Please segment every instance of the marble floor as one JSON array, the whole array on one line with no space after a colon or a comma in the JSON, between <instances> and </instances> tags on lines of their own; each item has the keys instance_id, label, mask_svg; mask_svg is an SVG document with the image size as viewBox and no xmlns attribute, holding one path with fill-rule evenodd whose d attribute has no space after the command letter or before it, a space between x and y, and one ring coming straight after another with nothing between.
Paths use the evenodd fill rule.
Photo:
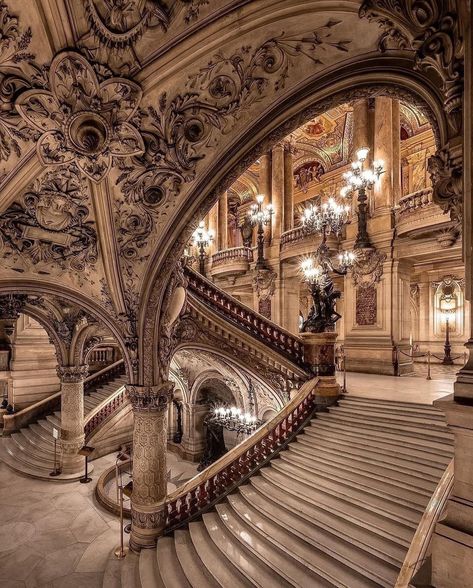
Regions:
<instances>
[{"instance_id":1,"label":"marble floor","mask_svg":"<svg viewBox=\"0 0 473 588\"><path fill-rule=\"evenodd\" d=\"M0 462L0 573L0 588L101 588L104 571L113 549L119 542L119 520L96 503L94 496L95 483L101 473L115 463L115 453L94 461L93 482L89 484L50 482L23 477ZM196 464L185 463L173 454L168 454L169 492L194 475Z\"/></svg>"},{"instance_id":2,"label":"marble floor","mask_svg":"<svg viewBox=\"0 0 473 588\"><path fill-rule=\"evenodd\" d=\"M432 372L432 381L417 376L409 377L399 377L347 372L346 378L347 386L347 394L369 398L426 404L431 404L436 400L453 393L453 384L457 367L447 373L443 372ZM342 373L337 373L337 381L342 385L343 377Z\"/></svg>"}]
</instances>

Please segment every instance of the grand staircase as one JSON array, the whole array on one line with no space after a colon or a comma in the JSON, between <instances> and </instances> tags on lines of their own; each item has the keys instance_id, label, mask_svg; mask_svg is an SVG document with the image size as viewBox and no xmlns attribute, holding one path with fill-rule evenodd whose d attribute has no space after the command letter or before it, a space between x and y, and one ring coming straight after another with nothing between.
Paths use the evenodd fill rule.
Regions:
<instances>
[{"instance_id":1,"label":"grand staircase","mask_svg":"<svg viewBox=\"0 0 473 588\"><path fill-rule=\"evenodd\" d=\"M393 587L419 521L434 490L453 455L453 436L448 430L442 413L432 406L345 396L337 406L318 414L290 445L245 484L187 527L159 539L156 550L143 550L138 559L133 555L122 569L122 577L106 574L103 587L181 588L306 587L343 587L348 588Z\"/></svg>"},{"instance_id":2,"label":"grand staircase","mask_svg":"<svg viewBox=\"0 0 473 588\"><path fill-rule=\"evenodd\" d=\"M54 468L54 449L53 428L60 430L61 414L59 410L24 428L8 437L3 438L0 443L0 459L16 471L32 477L45 478ZM119 375L110 378L91 392L84 396L84 414L85 418L119 389L124 387L126 380L126 375ZM69 476L63 474L59 479L65 479ZM77 479L77 474L70 476Z\"/></svg>"}]
</instances>

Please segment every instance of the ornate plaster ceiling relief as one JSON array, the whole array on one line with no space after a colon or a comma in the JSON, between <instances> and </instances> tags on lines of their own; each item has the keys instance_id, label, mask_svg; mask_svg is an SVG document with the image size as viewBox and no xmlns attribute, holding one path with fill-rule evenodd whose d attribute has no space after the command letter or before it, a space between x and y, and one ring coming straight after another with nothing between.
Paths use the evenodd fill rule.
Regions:
<instances>
[{"instance_id":1,"label":"ornate plaster ceiling relief","mask_svg":"<svg viewBox=\"0 0 473 588\"><path fill-rule=\"evenodd\" d=\"M75 162L82 172L93 182L99 182L109 173L112 163L112 156L118 159L128 156L136 155L144 151L144 144L140 134L132 121L141 100L141 90L138 85L124 78L107 77L100 83L92 65L78 53L67 51L56 56L53 60L49 71L47 89L36 88L22 92L16 102L17 111L28 125L39 132L40 136L36 146L39 159L46 166L59 166ZM102 77L106 72L100 71Z\"/></svg>"}]
</instances>

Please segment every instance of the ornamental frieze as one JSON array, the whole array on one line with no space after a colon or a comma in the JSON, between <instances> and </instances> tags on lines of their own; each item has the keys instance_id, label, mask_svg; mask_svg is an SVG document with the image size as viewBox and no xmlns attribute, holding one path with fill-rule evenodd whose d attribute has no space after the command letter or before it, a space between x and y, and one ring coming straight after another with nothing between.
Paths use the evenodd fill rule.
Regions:
<instances>
[{"instance_id":1,"label":"ornamental frieze","mask_svg":"<svg viewBox=\"0 0 473 588\"><path fill-rule=\"evenodd\" d=\"M127 385L126 390L127 396L130 401L134 412L141 413L163 412L167 410L168 405L173 396L174 384L173 382L168 381L158 386L141 386Z\"/></svg>"},{"instance_id":2,"label":"ornamental frieze","mask_svg":"<svg viewBox=\"0 0 473 588\"><path fill-rule=\"evenodd\" d=\"M383 274L383 264L387 257L385 253L380 252L374 248L365 248L356 250L356 256L352 271L352 279L355 287L363 289L371 287L376 284L379 283Z\"/></svg>"}]
</instances>

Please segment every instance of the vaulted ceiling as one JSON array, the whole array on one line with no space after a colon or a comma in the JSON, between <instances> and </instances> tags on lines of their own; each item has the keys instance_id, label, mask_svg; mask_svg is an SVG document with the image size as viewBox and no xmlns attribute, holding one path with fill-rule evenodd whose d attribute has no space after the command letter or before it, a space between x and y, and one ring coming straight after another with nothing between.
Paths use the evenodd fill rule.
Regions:
<instances>
[{"instance_id":1,"label":"vaulted ceiling","mask_svg":"<svg viewBox=\"0 0 473 588\"><path fill-rule=\"evenodd\" d=\"M347 83L338 85L335 94L327 80L354 75L354 64L373 61L373 71L380 71L379 60L389 56L378 51L382 29L359 13L361 1L275 0L25 0L0 2L0 289L53 292L74 300L111 324L134 354L135 363L156 335L156 327L146 326L159 309L167 279L194 223L262 151L264 140L267 146L316 115L328 125L348 127L349 111L332 118L319 115L365 91ZM384 91L371 79L371 93ZM406 86L420 85L413 74ZM141 367L151 379L152 366ZM427 90L419 102L430 100ZM440 103L439 97L434 95L431 103ZM143 332L143 343L136 343Z\"/></svg>"}]
</instances>

